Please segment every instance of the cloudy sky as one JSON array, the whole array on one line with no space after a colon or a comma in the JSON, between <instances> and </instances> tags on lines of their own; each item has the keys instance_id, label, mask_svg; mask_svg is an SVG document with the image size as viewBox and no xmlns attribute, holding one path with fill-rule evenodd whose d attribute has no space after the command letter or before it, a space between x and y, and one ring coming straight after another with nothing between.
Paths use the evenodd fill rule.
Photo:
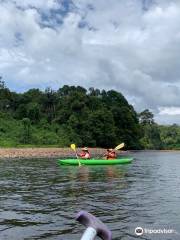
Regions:
<instances>
[{"instance_id":1,"label":"cloudy sky","mask_svg":"<svg viewBox=\"0 0 180 240\"><path fill-rule=\"evenodd\" d=\"M180 123L180 0L54 0L0 0L0 74L10 89L21 92L31 88L39 88L43 89L48 86L57 89L65 84L74 85L81 85L85 87L96 87L102 89L113 89L121 91L138 112L147 108L153 111L157 122L166 124L175 123Z\"/></svg>"}]
</instances>

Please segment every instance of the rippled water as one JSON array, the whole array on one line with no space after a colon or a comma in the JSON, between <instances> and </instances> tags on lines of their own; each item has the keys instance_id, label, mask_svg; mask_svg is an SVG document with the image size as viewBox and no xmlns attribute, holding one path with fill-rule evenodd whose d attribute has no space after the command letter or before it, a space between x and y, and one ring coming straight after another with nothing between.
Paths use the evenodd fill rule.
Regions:
<instances>
[{"instance_id":1,"label":"rippled water","mask_svg":"<svg viewBox=\"0 0 180 240\"><path fill-rule=\"evenodd\" d=\"M74 220L74 216L79 210L83 209L89 211L97 216L106 223L112 231L114 240L127 239L137 239L134 230L137 226L152 229L163 228L173 229L180 233L180 153L144 152L131 153L135 159L132 164L121 166L94 166L88 167L58 166L56 160L0 160L0 240L11 239L15 240L30 239L51 239L75 240L79 239L85 228ZM137 238L142 239L180 239L180 234L176 234L150 235L146 234Z\"/></svg>"}]
</instances>

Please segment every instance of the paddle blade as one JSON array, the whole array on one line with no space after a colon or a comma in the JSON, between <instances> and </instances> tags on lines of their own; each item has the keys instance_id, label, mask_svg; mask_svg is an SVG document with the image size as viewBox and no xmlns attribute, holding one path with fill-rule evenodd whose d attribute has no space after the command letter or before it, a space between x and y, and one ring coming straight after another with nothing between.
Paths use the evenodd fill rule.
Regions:
<instances>
[{"instance_id":1,"label":"paddle blade","mask_svg":"<svg viewBox=\"0 0 180 240\"><path fill-rule=\"evenodd\" d=\"M76 151L76 145L75 144L71 144L70 146L72 150Z\"/></svg>"},{"instance_id":2,"label":"paddle blade","mask_svg":"<svg viewBox=\"0 0 180 240\"><path fill-rule=\"evenodd\" d=\"M116 150L122 149L125 145L126 144L123 143L119 144L119 145L115 147L115 151Z\"/></svg>"},{"instance_id":3,"label":"paddle blade","mask_svg":"<svg viewBox=\"0 0 180 240\"><path fill-rule=\"evenodd\" d=\"M78 160L79 166L81 166L80 160L78 159L78 155L76 151L76 145L75 144L71 144L70 146L72 150L76 153L76 157Z\"/></svg>"}]
</instances>

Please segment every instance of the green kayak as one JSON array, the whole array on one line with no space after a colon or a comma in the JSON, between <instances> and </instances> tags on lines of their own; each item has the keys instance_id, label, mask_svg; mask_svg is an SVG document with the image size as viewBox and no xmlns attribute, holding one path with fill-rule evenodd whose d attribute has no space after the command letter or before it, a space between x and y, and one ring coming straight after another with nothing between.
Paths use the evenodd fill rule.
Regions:
<instances>
[{"instance_id":1,"label":"green kayak","mask_svg":"<svg viewBox=\"0 0 180 240\"><path fill-rule=\"evenodd\" d=\"M79 165L79 160L82 165L111 165L124 164L131 163L133 159L134 158L123 158L119 159L110 160L102 159L87 159L89 160L82 159L76 160L78 159L62 159L58 160L58 163L62 165Z\"/></svg>"}]
</instances>

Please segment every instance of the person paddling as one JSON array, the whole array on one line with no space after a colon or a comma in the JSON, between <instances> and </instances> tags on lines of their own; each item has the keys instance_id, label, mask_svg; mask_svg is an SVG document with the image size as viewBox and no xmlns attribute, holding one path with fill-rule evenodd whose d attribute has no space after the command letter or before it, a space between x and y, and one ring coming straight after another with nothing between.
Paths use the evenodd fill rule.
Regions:
<instances>
[{"instance_id":1,"label":"person paddling","mask_svg":"<svg viewBox=\"0 0 180 240\"><path fill-rule=\"evenodd\" d=\"M78 157L79 157L83 159L90 159L91 157L90 158L90 153L87 147L85 147L81 149L82 151L79 155L78 153Z\"/></svg>"},{"instance_id":2,"label":"person paddling","mask_svg":"<svg viewBox=\"0 0 180 240\"><path fill-rule=\"evenodd\" d=\"M107 160L112 160L117 158L117 155L114 149L107 149L107 151L105 155L103 156L105 156Z\"/></svg>"}]
</instances>

